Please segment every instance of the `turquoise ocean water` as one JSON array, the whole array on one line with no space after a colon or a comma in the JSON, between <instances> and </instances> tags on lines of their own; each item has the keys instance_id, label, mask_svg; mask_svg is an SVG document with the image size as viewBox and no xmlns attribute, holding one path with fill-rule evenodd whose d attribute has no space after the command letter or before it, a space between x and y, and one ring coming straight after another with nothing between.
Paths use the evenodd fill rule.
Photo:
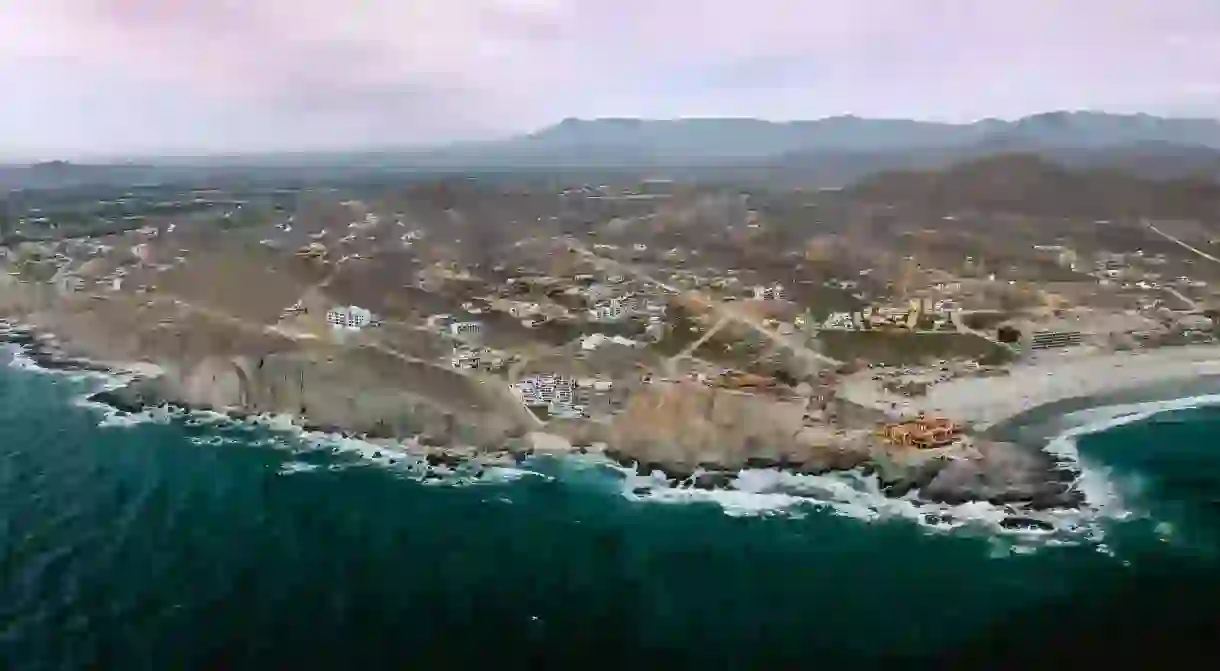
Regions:
<instances>
[{"instance_id":1,"label":"turquoise ocean water","mask_svg":"<svg viewBox=\"0 0 1220 671\"><path fill-rule=\"evenodd\" d=\"M1086 663L1166 650L1179 654L1215 636L1220 585L1220 410L1189 401L1085 412L1064 425L1105 430L1061 434L1053 447L1082 458L1094 511L1061 517L1058 532L1038 534L1002 531L990 506L979 504L951 510L958 527L930 526L908 502L885 501L863 478L791 478L768 472L746 473L737 492L670 491L642 500L631 493L639 483L616 468L589 458L531 462L527 467L425 481L407 459L358 443L163 411L125 418L80 401L102 379L35 372L0 366L0 669L452 668L482 665L544 668L594 663L606 668L868 668L900 662L907 668L991 668L1075 661Z\"/></svg>"}]
</instances>

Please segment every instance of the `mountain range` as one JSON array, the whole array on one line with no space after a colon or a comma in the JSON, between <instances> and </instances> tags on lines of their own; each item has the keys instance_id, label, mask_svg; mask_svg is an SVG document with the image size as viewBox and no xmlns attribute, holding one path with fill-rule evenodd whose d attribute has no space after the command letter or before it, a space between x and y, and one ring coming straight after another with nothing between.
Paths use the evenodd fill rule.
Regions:
<instances>
[{"instance_id":1,"label":"mountain range","mask_svg":"<svg viewBox=\"0 0 1220 671\"><path fill-rule=\"evenodd\" d=\"M657 120L628 118L568 119L531 133L496 141L470 142L423 150L396 150L317 154L149 159L142 161L180 176L194 170L272 169L314 176L336 171L393 169L412 173L521 171L579 173L656 171L672 177L717 178L789 182L828 187L844 186L879 171L936 168L997 154L1030 153L1073 168L1116 167L1149 178L1220 177L1220 120L1201 118L1167 118L1148 115L1057 111L1011 120L990 119L960 124L898 119L871 119L845 115L815 120L779 122L748 118L696 118ZM99 178L93 167L51 163L29 168L0 166L0 183L22 182L26 169L38 183ZM148 180L150 169L122 166L122 175L139 173Z\"/></svg>"},{"instance_id":2,"label":"mountain range","mask_svg":"<svg viewBox=\"0 0 1220 671\"><path fill-rule=\"evenodd\" d=\"M1220 175L1220 121L1213 119L1165 118L1143 114L1125 115L1094 112L1051 112L1010 121L991 119L961 124L845 116L806 121L777 122L746 118L715 118L656 120L619 118L586 120L570 119L529 134L502 141L462 145L435 150L414 157L420 164L440 166L599 167L750 168L768 173L804 174L828 185L847 183L876 170L941 166L967 159L1002 153L1036 153L1072 166L1115 165L1161 178L1195 174Z\"/></svg>"}]
</instances>

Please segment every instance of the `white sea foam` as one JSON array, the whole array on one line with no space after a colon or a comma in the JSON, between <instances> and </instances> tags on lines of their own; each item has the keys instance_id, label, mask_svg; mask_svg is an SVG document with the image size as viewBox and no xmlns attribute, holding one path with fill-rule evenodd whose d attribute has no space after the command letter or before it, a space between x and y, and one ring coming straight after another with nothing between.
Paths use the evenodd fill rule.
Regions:
<instances>
[{"instance_id":1,"label":"white sea foam","mask_svg":"<svg viewBox=\"0 0 1220 671\"><path fill-rule=\"evenodd\" d=\"M1103 516L1118 519L1128 518L1135 513L1125 508L1120 489L1138 490L1138 480L1127 481L1119 488L1108 468L1081 457L1077 444L1079 437L1103 432L1122 426L1144 421L1161 414L1181 410L1220 405L1220 393L1183 398L1099 407L1072 413L1064 418L1067 428L1049 441L1046 447L1047 452L1078 467L1080 474L1075 485L1084 495L1087 503Z\"/></svg>"},{"instance_id":2,"label":"white sea foam","mask_svg":"<svg viewBox=\"0 0 1220 671\"><path fill-rule=\"evenodd\" d=\"M621 495L631 500L664 504L715 503L729 516L799 515L802 510L817 509L864 522L907 520L933 531L981 529L1007 539L997 553L1021 553L1035 546L1089 543L1102 553L1114 552L1103 542L1106 522L1127 520L1139 515L1127 507L1123 494L1138 491L1139 480L1117 481L1107 468L1079 455L1076 440L1082 436L1145 420L1166 412L1220 404L1220 394L1168 400L1093 408L1060 418L1064 429L1048 441L1045 450L1079 473L1074 485L1085 499L1080 509L1029 510L1020 505L996 505L981 501L953 505L916 501L913 495L893 499L883 493L878 478L851 471L810 476L775 470L740 470L727 490L700 490L683 483L671 485L659 471L641 477L630 469L622 469ZM1008 528L1005 520L1035 520L1052 528ZM1157 525L1166 538L1172 533L1165 524Z\"/></svg>"},{"instance_id":3,"label":"white sea foam","mask_svg":"<svg viewBox=\"0 0 1220 671\"><path fill-rule=\"evenodd\" d=\"M98 426L104 428L129 428L143 424L168 424L174 419L182 417L184 413L180 410L166 406L162 406L146 409L136 413L124 413L99 403L90 402L86 400L81 405L103 407L104 417L99 421Z\"/></svg>"},{"instance_id":4,"label":"white sea foam","mask_svg":"<svg viewBox=\"0 0 1220 671\"><path fill-rule=\"evenodd\" d=\"M1064 429L1047 443L1047 451L1080 472L1076 484L1086 503L1080 510L1025 511L1022 507L975 502L953 505L918 502L912 495L894 499L885 495L877 478L856 472L804 475L768 469L747 469L737 473L729 490L702 490L686 484L670 485L662 472L641 476L596 454L538 458L517 466L496 465L452 468L428 466L414 441L375 443L345 436L303 430L291 415L264 415L247 418L246 425L268 429L275 435L253 442L295 452L324 451L353 458L348 462L329 463L328 469L375 466L430 485L459 486L512 483L526 479L557 479L578 486L604 481L629 500L662 504L703 503L717 505L729 516L801 516L814 509L866 523L906 520L931 531L984 530L1021 543L1002 542L996 552L1021 552L1025 541L1040 545L1061 545L1085 541L1106 552L1102 522L1130 518L1134 513L1126 508L1122 495L1139 483L1117 482L1104 466L1081 458L1075 441L1081 436L1140 421L1170 411L1220 404L1220 394L1095 408L1061 417ZM127 414L83 398L76 404L103 411L103 427L129 427L144 423L164 423L178 419L191 426L236 422L223 414L204 411L178 411L165 407ZM130 382L140 371L114 374L43 369L16 347L11 366L28 370L99 380L104 388L116 388ZM1014 516L1051 524L1053 531L1005 528L1002 522ZM249 437L207 435L189 439L200 446L252 442ZM287 460L279 471L284 474L312 471L323 466ZM1161 537L1172 537L1172 529L1160 525Z\"/></svg>"},{"instance_id":5,"label":"white sea foam","mask_svg":"<svg viewBox=\"0 0 1220 671\"><path fill-rule=\"evenodd\" d=\"M213 434L212 435L194 436L187 439L191 444L198 446L217 447L223 446L243 444L247 442L239 438Z\"/></svg>"},{"instance_id":6,"label":"white sea foam","mask_svg":"<svg viewBox=\"0 0 1220 671\"><path fill-rule=\"evenodd\" d=\"M279 475L290 475L298 473L306 473L315 471L320 469L321 465L297 461L289 461L283 463L277 473Z\"/></svg>"}]
</instances>

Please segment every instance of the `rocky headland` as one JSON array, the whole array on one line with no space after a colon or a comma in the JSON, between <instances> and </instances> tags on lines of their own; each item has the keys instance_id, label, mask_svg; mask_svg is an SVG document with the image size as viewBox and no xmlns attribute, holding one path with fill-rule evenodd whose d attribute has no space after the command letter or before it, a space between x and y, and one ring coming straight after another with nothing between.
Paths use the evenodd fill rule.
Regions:
<instances>
[{"instance_id":1,"label":"rocky headland","mask_svg":"<svg viewBox=\"0 0 1220 671\"><path fill-rule=\"evenodd\" d=\"M982 500L1031 508L1073 507L1081 503L1070 468L1033 446L974 438L941 450L897 450L874 437L877 417L861 407L840 401L837 424L810 420L808 399L758 395L688 383L656 383L640 387L613 421L555 420L542 426L500 382L365 347L296 342L270 334L239 333L200 321L197 329L163 331L128 312L90 306L45 308L7 311L13 321L33 328L8 330L6 341L22 346L36 363L46 368L113 369L126 366L94 363L142 361L147 369L124 387L100 392L94 399L126 411L167 404L243 417L266 414L294 416L304 428L380 440L408 438L431 462L453 464L469 459L509 460L531 454L596 450L644 474L662 470L671 482L706 488L730 487L741 469L774 468L805 474L857 469L876 474L888 495L948 503Z\"/></svg>"}]
</instances>

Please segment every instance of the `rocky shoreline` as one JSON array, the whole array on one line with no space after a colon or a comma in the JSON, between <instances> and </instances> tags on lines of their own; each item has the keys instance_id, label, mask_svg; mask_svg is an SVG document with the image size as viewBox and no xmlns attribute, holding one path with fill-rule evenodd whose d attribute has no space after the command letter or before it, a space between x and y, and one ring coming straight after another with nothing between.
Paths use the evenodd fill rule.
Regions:
<instances>
[{"instance_id":1,"label":"rocky shoreline","mask_svg":"<svg viewBox=\"0 0 1220 671\"><path fill-rule=\"evenodd\" d=\"M742 469L772 469L806 475L853 470L877 479L885 496L950 505L979 500L1029 511L1080 507L1085 499L1073 485L1077 472L1035 446L985 440L976 445L973 458L932 454L901 461L879 457L874 445L860 431L855 441L837 439L823 444L807 439L783 441L782 436L767 443L765 434L734 435L720 424L732 410L719 399L702 399L711 420L704 434L693 431L691 421L682 422L681 435L667 436L666 431L633 422L632 432L615 426L603 431L548 427L532 432L521 426L484 435L484 441L462 443L461 435L474 435L459 428L455 417L439 418L444 428L412 432L404 436L399 425L372 424L373 430L354 430L337 414L331 422L312 421L310 414L294 414L302 430L341 435L375 443L409 437L410 450L432 467L452 469L468 464L514 465L535 454L598 453L644 477L660 471L669 486L702 489L733 489ZM217 403L192 403L190 393L207 400L219 397L211 387L222 383L213 378L202 392L188 384L167 384L163 377L137 375L128 385L97 392L89 399L128 414L159 406L213 410L242 421L271 411L250 402L248 387L235 396L255 408L227 407ZM48 370L111 373L132 372L121 367L101 364L69 351L59 339L33 326L10 326L0 333L0 341L18 346L33 363ZM742 443L717 450L682 442L692 437L710 442L718 436ZM1031 519L1019 524L1037 528L1039 523Z\"/></svg>"}]
</instances>

